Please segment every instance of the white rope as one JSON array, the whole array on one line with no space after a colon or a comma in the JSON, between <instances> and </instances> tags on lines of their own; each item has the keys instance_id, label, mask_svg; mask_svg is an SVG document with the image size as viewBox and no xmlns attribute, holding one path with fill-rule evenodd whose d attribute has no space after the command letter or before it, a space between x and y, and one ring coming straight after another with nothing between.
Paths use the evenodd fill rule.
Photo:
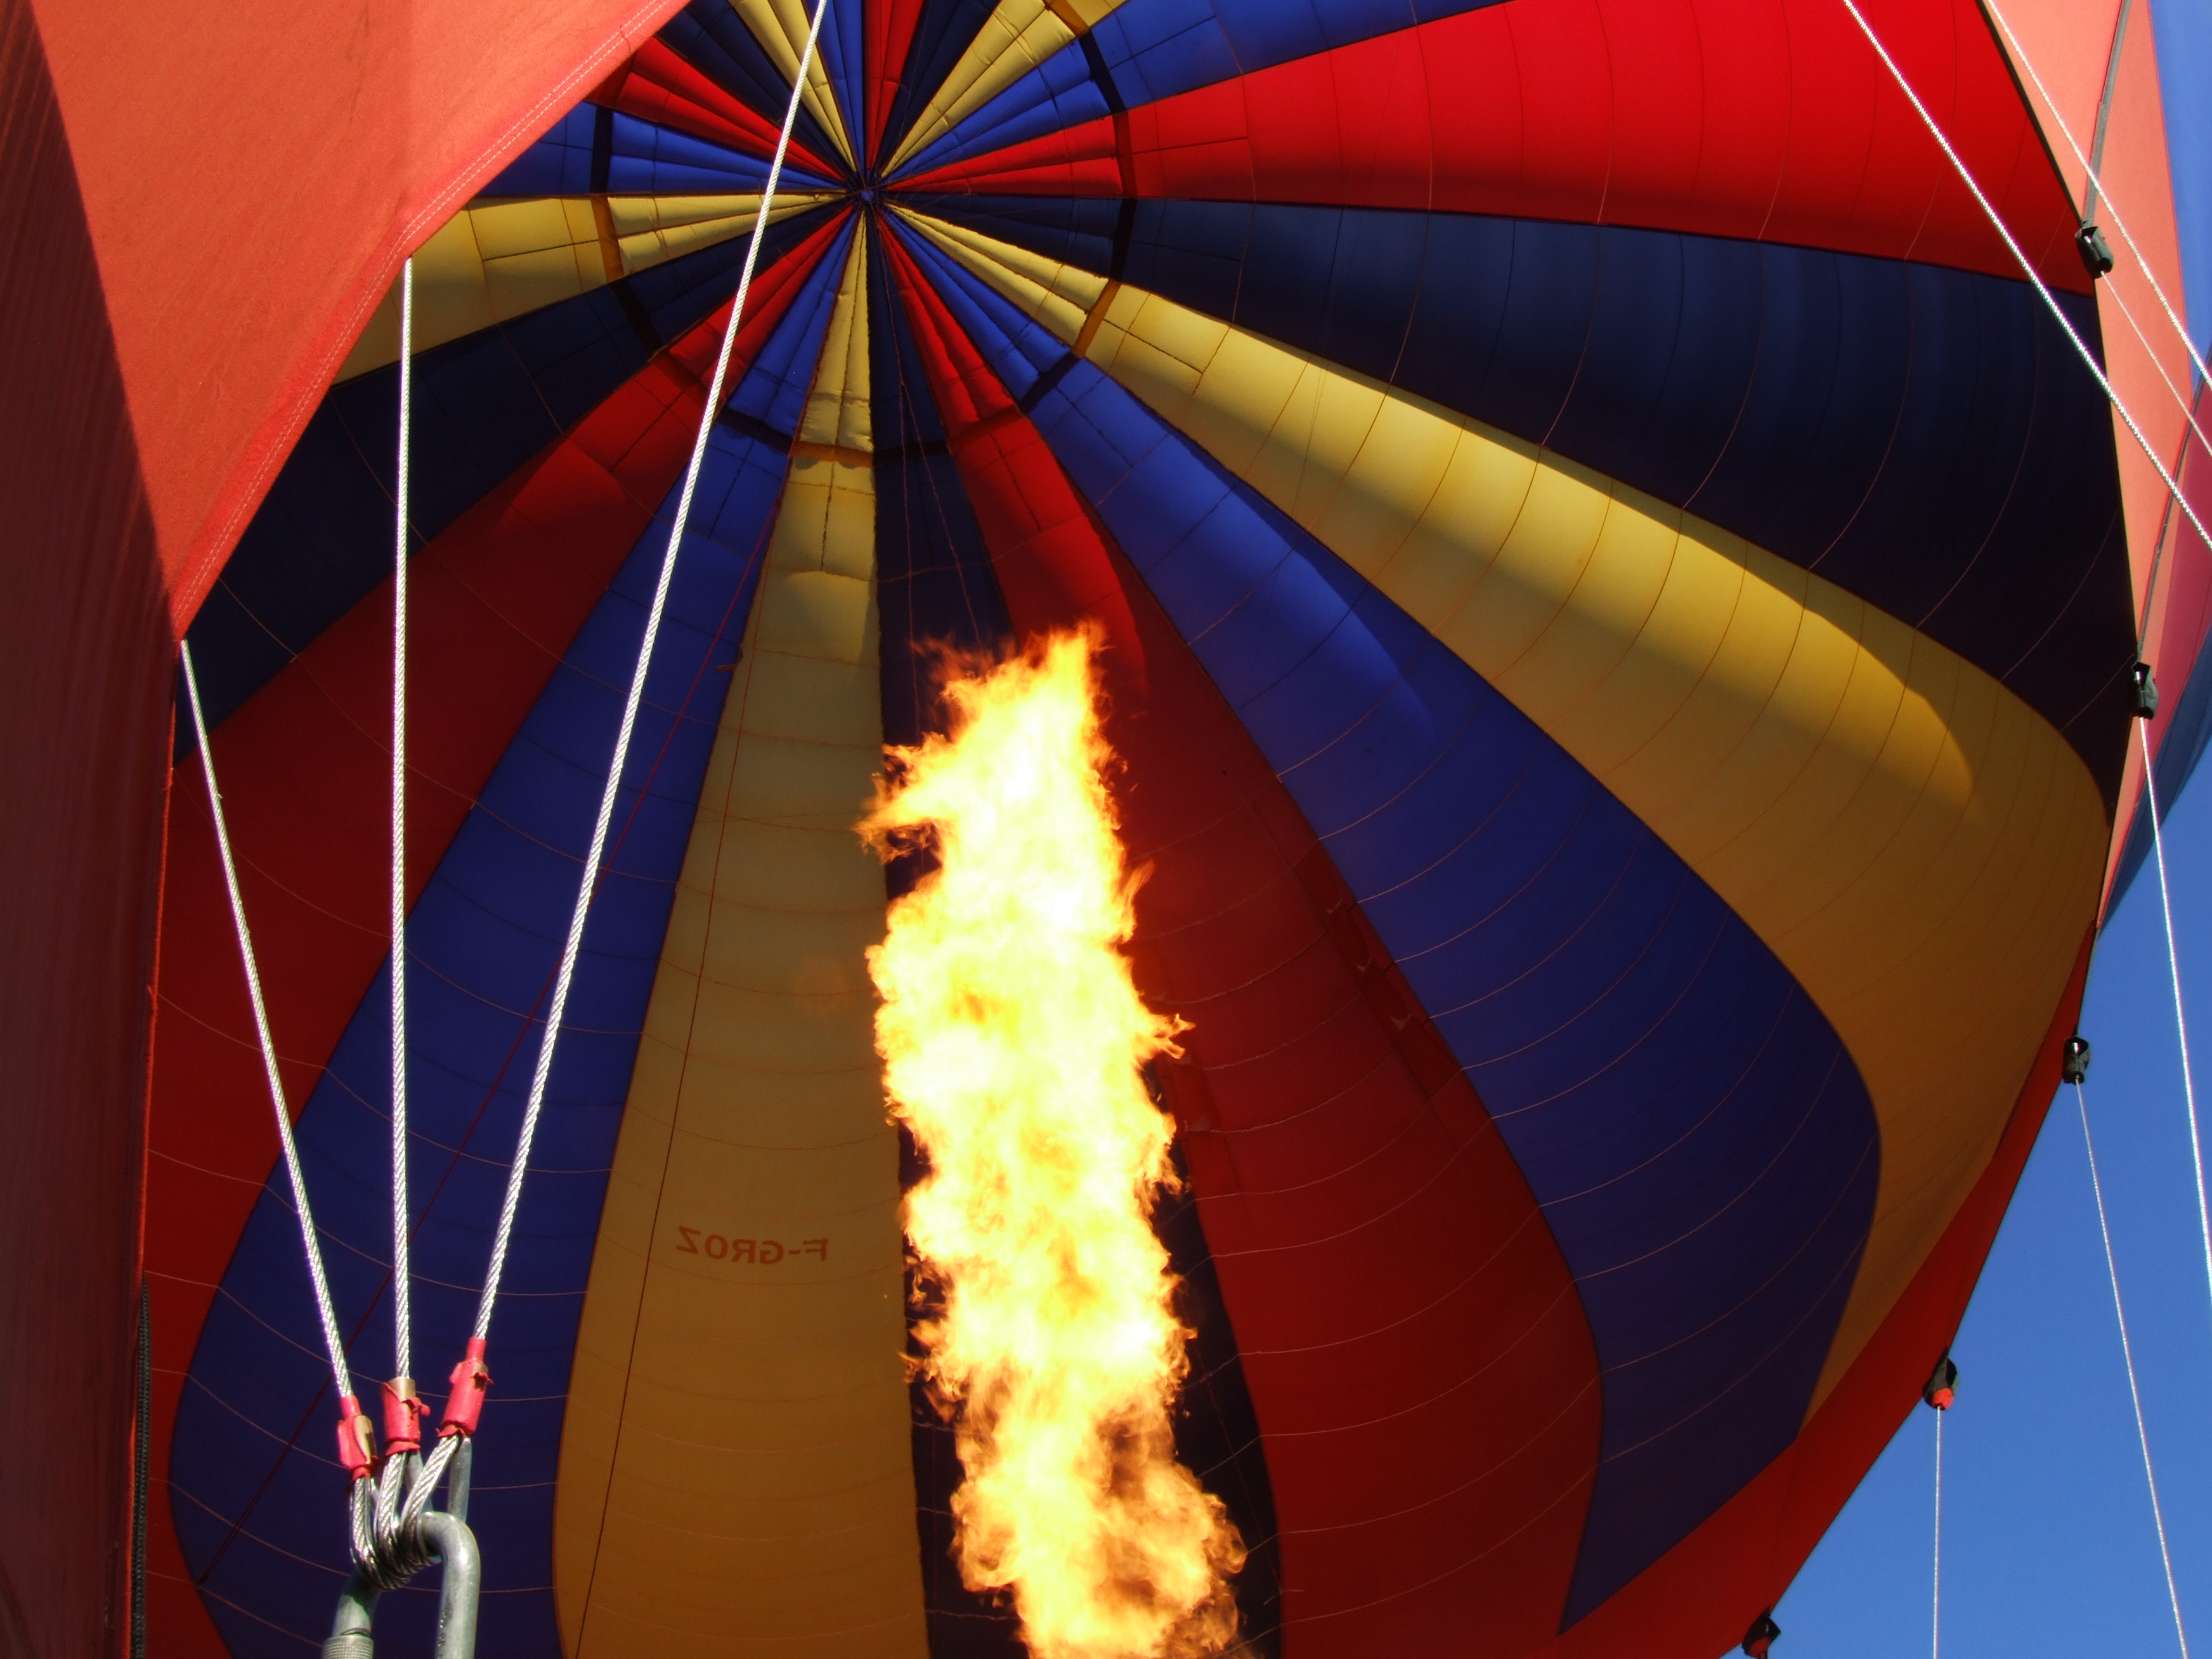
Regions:
<instances>
[{"instance_id":1,"label":"white rope","mask_svg":"<svg viewBox=\"0 0 2212 1659\"><path fill-rule=\"evenodd\" d=\"M1942 1476L1942 1429L1945 1410L1935 1409L1934 1550L1932 1579L1931 1635L1931 1659L1940 1659L1940 1609Z\"/></svg>"},{"instance_id":2,"label":"white rope","mask_svg":"<svg viewBox=\"0 0 2212 1659\"><path fill-rule=\"evenodd\" d=\"M395 1379L412 1379L406 1042L405 844L406 702L413 269L411 256L404 262L401 282L398 459L395 495L392 775L391 781L391 971L392 1255Z\"/></svg>"},{"instance_id":3,"label":"white rope","mask_svg":"<svg viewBox=\"0 0 2212 1659\"><path fill-rule=\"evenodd\" d=\"M410 256L401 270L398 376L398 422L395 483L390 875L392 1106L391 1121L394 1388L413 1395L412 1380L406 1017L405 858L406 694L411 435L413 265ZM356 1481L350 1497L356 1565L388 1589L404 1583L428 1563L428 1553L412 1528L402 1528L402 1505L422 1470L419 1454L389 1456L370 1493L369 1482Z\"/></svg>"},{"instance_id":4,"label":"white rope","mask_svg":"<svg viewBox=\"0 0 2212 1659\"><path fill-rule=\"evenodd\" d=\"M740 279L694 444L635 668L560 962L474 1327L476 1340L486 1339L508 1249L530 1152L542 1108L590 905L678 553L714 422L720 409L732 353L829 1L817 0L741 272Z\"/></svg>"},{"instance_id":5,"label":"white rope","mask_svg":"<svg viewBox=\"0 0 2212 1659\"><path fill-rule=\"evenodd\" d=\"M2103 291L2118 311L2143 349L2159 378L2180 410L2191 432L2201 445L2212 446L2198 422L2190 399L2174 383L2165 369L2158 352L2135 317L2118 289L2107 282Z\"/></svg>"},{"instance_id":6,"label":"white rope","mask_svg":"<svg viewBox=\"0 0 2212 1659\"><path fill-rule=\"evenodd\" d=\"M2077 1082L2075 1089L2104 1251L2112 1293L2124 1364L2165 1577L2182 1659L2188 1659L2186 1638L2157 1486L2118 1279L2117 1267L2082 1085Z\"/></svg>"},{"instance_id":7,"label":"white rope","mask_svg":"<svg viewBox=\"0 0 2212 1659\"><path fill-rule=\"evenodd\" d=\"M1989 219L2104 392L2157 473L2171 497L2209 546L2212 538L2113 386L2106 374L1951 143L1863 14L1855 0L1840 0Z\"/></svg>"},{"instance_id":8,"label":"white rope","mask_svg":"<svg viewBox=\"0 0 2212 1659\"><path fill-rule=\"evenodd\" d=\"M244 906L188 641L179 643L179 654L191 718L276 1123L289 1178L306 1258L333 1376L340 1399L351 1397L354 1392L341 1341L283 1090L251 933Z\"/></svg>"},{"instance_id":9,"label":"white rope","mask_svg":"<svg viewBox=\"0 0 2212 1659\"><path fill-rule=\"evenodd\" d=\"M2136 725L2145 769L2145 789L2153 838L2183 1077L2197 1199L2206 1272L2209 1297L2212 1297L2212 1210L2209 1210L2198 1113L2193 1089L2193 1073L2179 969L2178 951L2152 757L2148 743L2147 722L2137 720Z\"/></svg>"},{"instance_id":10,"label":"white rope","mask_svg":"<svg viewBox=\"0 0 2212 1659\"><path fill-rule=\"evenodd\" d=\"M2106 184L2074 137L2057 102L2045 87L2022 46L1993 0L1984 0L1984 4L2056 122L2062 135L2108 212L2110 222L2120 234L2184 346L2200 377L2212 380L2212 373L2196 348L2179 315L2120 216ZM2204 434L2197 432L2201 442Z\"/></svg>"}]
</instances>

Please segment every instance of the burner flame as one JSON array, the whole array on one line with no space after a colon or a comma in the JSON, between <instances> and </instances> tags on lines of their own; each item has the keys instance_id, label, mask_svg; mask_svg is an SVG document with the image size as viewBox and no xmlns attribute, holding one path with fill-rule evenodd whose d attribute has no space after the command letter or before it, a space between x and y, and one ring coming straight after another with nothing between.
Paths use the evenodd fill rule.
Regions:
<instances>
[{"instance_id":1,"label":"burner flame","mask_svg":"<svg viewBox=\"0 0 2212 1659\"><path fill-rule=\"evenodd\" d=\"M915 1134L929 1170L907 1199L906 1228L925 1283L942 1296L942 1310L920 1325L921 1369L941 1408L956 1416L964 1481L954 1497L957 1559L970 1589L1009 1594L1035 1659L1206 1659L1234 1640L1237 1617L1229 1583L1245 1552L1221 1504L1176 1458L1170 1411L1188 1365L1168 1258L1148 1221L1155 1197L1171 1183L1171 1122L1150 1100L1139 1067L1174 1048L1179 1023L1145 1006L1121 948L1132 935L1133 893L1103 775L1114 757L1101 732L1093 633L1058 634L1010 661L949 679L944 689L953 731L900 750L861 831L881 851L930 846L939 866L890 907L887 937L868 957L883 1000L876 1026L893 1114Z\"/></svg>"}]
</instances>

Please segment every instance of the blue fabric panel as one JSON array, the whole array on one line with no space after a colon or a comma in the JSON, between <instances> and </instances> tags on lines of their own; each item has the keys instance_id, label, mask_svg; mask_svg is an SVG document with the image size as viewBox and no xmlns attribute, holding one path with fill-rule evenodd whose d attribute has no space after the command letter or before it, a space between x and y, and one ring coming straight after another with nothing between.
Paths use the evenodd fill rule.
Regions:
<instances>
[{"instance_id":1,"label":"blue fabric panel","mask_svg":"<svg viewBox=\"0 0 2212 1659\"><path fill-rule=\"evenodd\" d=\"M480 197L530 197L587 194L592 188L597 106L586 103L574 106L479 191Z\"/></svg>"},{"instance_id":2,"label":"blue fabric panel","mask_svg":"<svg viewBox=\"0 0 2212 1659\"><path fill-rule=\"evenodd\" d=\"M901 234L900 240L952 315L1018 401L1028 399L1042 375L1067 358L1066 348L1044 327L1018 312L979 277L921 238Z\"/></svg>"},{"instance_id":3,"label":"blue fabric panel","mask_svg":"<svg viewBox=\"0 0 2212 1659\"><path fill-rule=\"evenodd\" d=\"M858 222L849 217L752 363L748 366L739 387L726 405L727 412L763 426L787 441L796 433L813 380Z\"/></svg>"},{"instance_id":4,"label":"blue fabric panel","mask_svg":"<svg viewBox=\"0 0 2212 1659\"><path fill-rule=\"evenodd\" d=\"M898 76L898 86L887 116L882 142L871 168L896 150L897 144L956 65L996 8L996 0L925 0Z\"/></svg>"},{"instance_id":5,"label":"blue fabric panel","mask_svg":"<svg viewBox=\"0 0 2212 1659\"><path fill-rule=\"evenodd\" d=\"M969 226L992 236L1095 272L1110 270L1122 204L1111 198L974 196L911 191L900 194L899 202L916 212ZM1228 299L1233 303L1234 264Z\"/></svg>"},{"instance_id":6,"label":"blue fabric panel","mask_svg":"<svg viewBox=\"0 0 2212 1659\"><path fill-rule=\"evenodd\" d=\"M864 149L866 135L864 90L865 27L865 0L835 0L824 21L818 46L848 140L856 158ZM836 160L834 146L823 159Z\"/></svg>"},{"instance_id":7,"label":"blue fabric panel","mask_svg":"<svg viewBox=\"0 0 2212 1659\"><path fill-rule=\"evenodd\" d=\"M1079 40L1060 50L909 158L898 171L907 177L1092 121L1115 112L1110 80L1102 85L1096 48L1087 52Z\"/></svg>"},{"instance_id":8,"label":"blue fabric panel","mask_svg":"<svg viewBox=\"0 0 2212 1659\"><path fill-rule=\"evenodd\" d=\"M1225 203L1140 201L1131 216L1122 274L1127 281L1492 423L1720 524L1866 598L1994 674L2066 733L2112 801L2129 717L2122 674L2134 654L2132 607L2109 416L2101 394L2033 292L2023 283L1948 269L1808 249L1639 229L1400 211ZM1099 204L931 198L948 217L1103 274L1114 255ZM2060 296L2087 338L2096 338L2090 301Z\"/></svg>"},{"instance_id":9,"label":"blue fabric panel","mask_svg":"<svg viewBox=\"0 0 2212 1659\"><path fill-rule=\"evenodd\" d=\"M1131 0L1096 26L1091 47L1073 42L1000 94L915 159L917 170L981 154L1102 115L1112 103L1126 109L1291 60L1496 3L1498 0ZM1114 90L1080 91L1103 74Z\"/></svg>"},{"instance_id":10,"label":"blue fabric panel","mask_svg":"<svg viewBox=\"0 0 2212 1659\"><path fill-rule=\"evenodd\" d=\"M790 86L726 0L692 0L662 27L658 37L722 88L779 128L788 106ZM836 150L813 117L802 106L794 125L793 140L826 161L835 161Z\"/></svg>"},{"instance_id":11,"label":"blue fabric panel","mask_svg":"<svg viewBox=\"0 0 2212 1659\"><path fill-rule=\"evenodd\" d=\"M2202 91L2212 80L2212 12L2172 0L2150 0L2162 102L2168 165L2184 282L2183 315L2191 321L2191 337L2200 355L2212 351L2212 106ZM2130 214L2151 214L2158 210L2154 202L2139 208L2130 203ZM2093 42L2103 62L2104 41Z\"/></svg>"},{"instance_id":12,"label":"blue fabric panel","mask_svg":"<svg viewBox=\"0 0 2212 1659\"><path fill-rule=\"evenodd\" d=\"M620 194L744 193L764 189L769 161L604 106L585 104L572 111L485 186L482 196L506 198L611 192ZM790 188L827 188L830 180L787 160L782 182Z\"/></svg>"},{"instance_id":13,"label":"blue fabric panel","mask_svg":"<svg viewBox=\"0 0 2212 1659\"><path fill-rule=\"evenodd\" d=\"M1012 625L956 462L946 451L945 433L925 368L913 342L888 260L879 252L871 261L871 379L876 453L876 528L884 732L886 744L911 744L940 726L931 688L941 651L994 651L1012 636Z\"/></svg>"},{"instance_id":14,"label":"blue fabric panel","mask_svg":"<svg viewBox=\"0 0 2212 1659\"><path fill-rule=\"evenodd\" d=\"M769 161L619 112L614 116L614 143L606 189L616 193L645 194L714 193L757 191L765 188ZM787 159L782 182L788 188L827 188L830 180Z\"/></svg>"},{"instance_id":15,"label":"blue fabric panel","mask_svg":"<svg viewBox=\"0 0 2212 1659\"><path fill-rule=\"evenodd\" d=\"M1036 402L1036 423L1293 793L1496 1120L1537 1195L1579 1285L1605 1375L1602 1459L1567 1619L1579 1618L1710 1515L1794 1438L1844 1303L1871 1218L1880 1167L1877 1126L1863 1085L1832 1030L1765 946L1666 846L1532 723L1382 595L1087 363L1074 363Z\"/></svg>"},{"instance_id":16,"label":"blue fabric panel","mask_svg":"<svg viewBox=\"0 0 2212 1659\"><path fill-rule=\"evenodd\" d=\"M727 682L713 667L735 659L787 460L775 445L718 428L714 434L614 820L608 875L594 902L492 1334L489 1365L497 1379L477 1449L472 1517L484 1549L489 1606L478 1652L532 1659L558 1650L551 1593L551 1517L565 1389L609 1166L677 878ZM465 1343L536 1054L542 1013L674 507L673 489L519 732L410 915L410 1029L416 1372L440 1380ZM325 1629L345 1547L342 1482L329 1455L331 1407L300 1245L280 1170L273 1172L230 1263L189 1374L170 1472L179 1540L234 1654L277 1656ZM298 1121L301 1150L352 1364L374 1376L389 1366L388 987L379 974ZM416 1589L386 1598L378 1635L400 1650L429 1650L435 1595ZM310 1427L280 1456L264 1431L280 1441L305 1416ZM331 1566L327 1583L300 1561Z\"/></svg>"},{"instance_id":17,"label":"blue fabric panel","mask_svg":"<svg viewBox=\"0 0 2212 1659\"><path fill-rule=\"evenodd\" d=\"M738 240L708 247L593 292L526 314L417 356L414 374L415 455L410 501L416 546L435 537L539 451L562 436L667 343L695 326L732 294L745 245ZM390 573L398 388L397 365L332 386L310 422L193 622L190 633L210 726L217 725ZM763 240L762 269L780 260L823 222L816 211L769 228Z\"/></svg>"}]
</instances>

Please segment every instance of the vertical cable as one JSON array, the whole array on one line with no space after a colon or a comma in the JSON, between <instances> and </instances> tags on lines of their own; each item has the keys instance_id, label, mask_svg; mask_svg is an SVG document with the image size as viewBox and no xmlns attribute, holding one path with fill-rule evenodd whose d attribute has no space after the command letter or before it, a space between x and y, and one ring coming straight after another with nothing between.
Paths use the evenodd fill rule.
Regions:
<instances>
[{"instance_id":1,"label":"vertical cable","mask_svg":"<svg viewBox=\"0 0 2212 1659\"><path fill-rule=\"evenodd\" d=\"M1840 1L2009 250L2044 303L2066 334L2081 360L2154 468L2169 495L2209 546L2212 537L2112 383L2107 375L1987 197L1854 0Z\"/></svg>"},{"instance_id":2,"label":"vertical cable","mask_svg":"<svg viewBox=\"0 0 2212 1659\"><path fill-rule=\"evenodd\" d=\"M244 907L188 641L179 641L179 655L190 710L267 1083L331 1368L341 1401L352 1399L354 1392L335 1316L284 1093L252 941Z\"/></svg>"},{"instance_id":3,"label":"vertical cable","mask_svg":"<svg viewBox=\"0 0 2212 1659\"><path fill-rule=\"evenodd\" d=\"M406 1042L405 843L406 702L413 264L411 256L404 262L401 281L398 450L395 495L391 805L391 968L392 1259L395 1381L411 1389L411 1330Z\"/></svg>"},{"instance_id":4,"label":"vertical cable","mask_svg":"<svg viewBox=\"0 0 2212 1659\"><path fill-rule=\"evenodd\" d=\"M1936 1408L1933 1551L1931 1626L1931 1659L1940 1659L1941 1551L1942 1492L1942 1431L1945 1410Z\"/></svg>"},{"instance_id":5,"label":"vertical cable","mask_svg":"<svg viewBox=\"0 0 2212 1659\"><path fill-rule=\"evenodd\" d=\"M2164 290L2120 216L2101 175L2076 141L2058 106L2045 87L2019 40L1993 0L1982 1L2051 113L2068 146L2083 169L2091 188L2101 199L2110 219L2130 252L2200 376L2212 380L2212 375Z\"/></svg>"},{"instance_id":6,"label":"vertical cable","mask_svg":"<svg viewBox=\"0 0 2212 1659\"><path fill-rule=\"evenodd\" d=\"M2212 1297L2212 1211L2208 1211L2206 1180L2182 992L2179 975L2178 951L2154 778L2154 765L2148 741L2148 720L2136 720L2145 768L2144 782L2153 837L2179 1048L2196 1193L2205 1265L2209 1298Z\"/></svg>"},{"instance_id":7,"label":"vertical cable","mask_svg":"<svg viewBox=\"0 0 2212 1659\"><path fill-rule=\"evenodd\" d=\"M625 705L556 978L514 1156L501 1209L473 1331L476 1342L485 1341L509 1247L526 1168L550 1074L553 1058L609 829L678 557L715 419L722 401L727 373L765 230L829 1L817 0L756 220L680 495Z\"/></svg>"},{"instance_id":8,"label":"vertical cable","mask_svg":"<svg viewBox=\"0 0 2212 1659\"><path fill-rule=\"evenodd\" d=\"M2189 1659L2185 1633L2140 1395L2101 1185L2086 1106L2086 1091L2078 1082L2075 1087L2101 1237L2112 1288L2124 1364L2169 1600L2182 1658Z\"/></svg>"}]
</instances>

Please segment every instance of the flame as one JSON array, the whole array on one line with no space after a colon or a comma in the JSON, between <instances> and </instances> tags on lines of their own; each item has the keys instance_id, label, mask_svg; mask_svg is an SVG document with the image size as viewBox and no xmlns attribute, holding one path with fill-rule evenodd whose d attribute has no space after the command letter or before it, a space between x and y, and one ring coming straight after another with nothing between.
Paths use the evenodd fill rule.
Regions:
<instances>
[{"instance_id":1,"label":"flame","mask_svg":"<svg viewBox=\"0 0 2212 1659\"><path fill-rule=\"evenodd\" d=\"M954 1497L957 1558L969 1589L1009 1591L1036 1659L1204 1659L1234 1639L1237 1615L1228 1583L1245 1553L1221 1505L1176 1458L1170 1411L1187 1365L1167 1255L1148 1224L1153 1198L1172 1181L1170 1120L1150 1101L1139 1067L1173 1047L1178 1023L1144 1006L1121 948L1132 934L1133 892L1102 773L1113 757L1100 730L1092 633L1059 634L1018 658L945 685L953 734L901 750L861 831L879 850L928 842L940 866L890 908L887 939L868 956L882 1001L876 1028L892 1109L926 1152L930 1172L907 1199L906 1230L944 1311L921 1327L922 1370L941 1406L955 1410L964 1483Z\"/></svg>"}]
</instances>

